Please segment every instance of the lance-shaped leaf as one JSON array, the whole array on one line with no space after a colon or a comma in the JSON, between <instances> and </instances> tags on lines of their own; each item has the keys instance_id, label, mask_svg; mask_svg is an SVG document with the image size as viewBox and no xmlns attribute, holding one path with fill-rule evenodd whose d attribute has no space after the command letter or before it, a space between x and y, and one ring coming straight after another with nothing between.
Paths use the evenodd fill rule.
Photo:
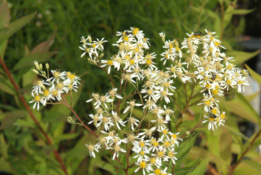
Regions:
<instances>
[{"instance_id":1,"label":"lance-shaped leaf","mask_svg":"<svg viewBox=\"0 0 261 175\"><path fill-rule=\"evenodd\" d=\"M1 129L5 129L9 127L18 119L23 117L28 113L24 110L17 110L15 111L10 112L6 113L5 112L5 117L2 121L1 125Z\"/></svg>"},{"instance_id":2,"label":"lance-shaped leaf","mask_svg":"<svg viewBox=\"0 0 261 175\"><path fill-rule=\"evenodd\" d=\"M254 71L247 65L245 64L246 67L253 78L254 79L261 85L261 75L258 74Z\"/></svg>"},{"instance_id":3,"label":"lance-shaped leaf","mask_svg":"<svg viewBox=\"0 0 261 175\"><path fill-rule=\"evenodd\" d=\"M254 57L260 53L260 51L258 50L254 52L250 52L236 51L229 51L225 53L229 56L235 57L234 58L235 61L233 61L233 64L238 65L239 65Z\"/></svg>"},{"instance_id":4,"label":"lance-shaped leaf","mask_svg":"<svg viewBox=\"0 0 261 175\"><path fill-rule=\"evenodd\" d=\"M35 13L28 15L21 18L11 23L8 27L9 30L0 33L0 43L4 42L6 40L16 32L19 30L32 20L36 13Z\"/></svg>"}]
</instances>

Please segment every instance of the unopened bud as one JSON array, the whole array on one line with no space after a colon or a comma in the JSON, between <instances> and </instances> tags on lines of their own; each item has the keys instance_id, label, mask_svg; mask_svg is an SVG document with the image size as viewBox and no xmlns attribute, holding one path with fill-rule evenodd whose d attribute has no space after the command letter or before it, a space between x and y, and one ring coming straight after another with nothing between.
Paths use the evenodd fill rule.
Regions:
<instances>
[{"instance_id":1,"label":"unopened bud","mask_svg":"<svg viewBox=\"0 0 261 175\"><path fill-rule=\"evenodd\" d=\"M75 124L75 120L70 116L67 117L67 122L73 124Z\"/></svg>"},{"instance_id":2,"label":"unopened bud","mask_svg":"<svg viewBox=\"0 0 261 175\"><path fill-rule=\"evenodd\" d=\"M40 65L40 69L41 71L43 67L41 63Z\"/></svg>"},{"instance_id":3,"label":"unopened bud","mask_svg":"<svg viewBox=\"0 0 261 175\"><path fill-rule=\"evenodd\" d=\"M41 69L40 68L39 65L37 61L34 61L34 64L37 70Z\"/></svg>"},{"instance_id":4,"label":"unopened bud","mask_svg":"<svg viewBox=\"0 0 261 175\"><path fill-rule=\"evenodd\" d=\"M32 69L33 72L37 74L39 74L39 73L36 69Z\"/></svg>"},{"instance_id":5,"label":"unopened bud","mask_svg":"<svg viewBox=\"0 0 261 175\"><path fill-rule=\"evenodd\" d=\"M49 64L47 63L46 62L45 66L48 71L49 68Z\"/></svg>"}]
</instances>

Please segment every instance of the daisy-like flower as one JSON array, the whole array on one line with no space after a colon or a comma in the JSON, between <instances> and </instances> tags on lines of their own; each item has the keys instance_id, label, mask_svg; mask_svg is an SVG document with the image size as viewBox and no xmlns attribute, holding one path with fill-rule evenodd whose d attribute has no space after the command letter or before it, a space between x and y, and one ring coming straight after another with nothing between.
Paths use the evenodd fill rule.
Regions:
<instances>
[{"instance_id":1,"label":"daisy-like flower","mask_svg":"<svg viewBox=\"0 0 261 175\"><path fill-rule=\"evenodd\" d=\"M122 129L120 128L125 126L124 122L125 123L118 115L116 112L112 111L112 117L115 123L115 124L120 131Z\"/></svg>"},{"instance_id":2,"label":"daisy-like flower","mask_svg":"<svg viewBox=\"0 0 261 175\"><path fill-rule=\"evenodd\" d=\"M114 126L113 122L111 118L112 117L106 116L102 116L102 119L97 123L96 127L100 127L103 123L104 130L107 131L109 130L111 126Z\"/></svg>"},{"instance_id":3,"label":"daisy-like flower","mask_svg":"<svg viewBox=\"0 0 261 175\"><path fill-rule=\"evenodd\" d=\"M119 144L115 144L113 147L109 147L106 149L113 149L114 153L112 158L114 161L114 159L119 157L120 152L124 153L127 151L125 150L122 148L121 148Z\"/></svg>"},{"instance_id":4,"label":"daisy-like flower","mask_svg":"<svg viewBox=\"0 0 261 175\"><path fill-rule=\"evenodd\" d=\"M177 132L178 133L172 133L174 134L170 133L171 135L171 142L176 145L178 146L180 141L183 141L183 139L179 138L179 134L181 133Z\"/></svg>"},{"instance_id":5,"label":"daisy-like flower","mask_svg":"<svg viewBox=\"0 0 261 175\"><path fill-rule=\"evenodd\" d=\"M43 91L41 91L47 88L45 87L51 85L49 83L44 81L45 80L38 80L34 82L34 85L32 91L32 95L35 94L43 93Z\"/></svg>"},{"instance_id":6,"label":"daisy-like flower","mask_svg":"<svg viewBox=\"0 0 261 175\"><path fill-rule=\"evenodd\" d=\"M208 130L213 130L213 132L216 126L217 126L216 117L215 115L209 115L211 116L204 115L204 118L207 119L202 122L203 123L207 123L208 121Z\"/></svg>"},{"instance_id":7,"label":"daisy-like flower","mask_svg":"<svg viewBox=\"0 0 261 175\"><path fill-rule=\"evenodd\" d=\"M138 162L147 161L149 160L149 158L147 154L151 153L147 150L140 149L134 153L138 154L136 155L132 158L137 159Z\"/></svg>"},{"instance_id":8,"label":"daisy-like flower","mask_svg":"<svg viewBox=\"0 0 261 175\"><path fill-rule=\"evenodd\" d=\"M54 77L49 77L51 78L47 79L48 83L50 80L53 84L54 82L55 81L59 81L60 79L63 80L66 78L66 72L64 71L65 72L61 72L57 70L51 70L51 72L53 76Z\"/></svg>"},{"instance_id":9,"label":"daisy-like flower","mask_svg":"<svg viewBox=\"0 0 261 175\"><path fill-rule=\"evenodd\" d=\"M95 159L95 152L99 152L99 150L97 146L90 144L85 144L85 145L89 151L90 153L90 157L94 157Z\"/></svg>"},{"instance_id":10,"label":"daisy-like flower","mask_svg":"<svg viewBox=\"0 0 261 175\"><path fill-rule=\"evenodd\" d=\"M164 105L164 110L165 108L164 113L165 115L165 119L167 122L170 121L170 115L174 113L174 111L166 107L166 105Z\"/></svg>"},{"instance_id":11,"label":"daisy-like flower","mask_svg":"<svg viewBox=\"0 0 261 175\"><path fill-rule=\"evenodd\" d=\"M153 170L151 166L148 162L142 161L140 162L136 162L135 164L139 167L133 172L137 173L140 169L142 171L143 175L147 175L145 174Z\"/></svg>"},{"instance_id":12,"label":"daisy-like flower","mask_svg":"<svg viewBox=\"0 0 261 175\"><path fill-rule=\"evenodd\" d=\"M156 124L157 128L158 131L166 129L166 124L169 123L165 120L164 119L163 117L157 117L157 119L155 120L151 120L151 122Z\"/></svg>"},{"instance_id":13,"label":"daisy-like flower","mask_svg":"<svg viewBox=\"0 0 261 175\"><path fill-rule=\"evenodd\" d=\"M101 60L102 65L101 66L102 68L107 67L108 67L108 74L110 74L111 68L115 63L113 60Z\"/></svg>"},{"instance_id":14,"label":"daisy-like flower","mask_svg":"<svg viewBox=\"0 0 261 175\"><path fill-rule=\"evenodd\" d=\"M134 130L134 127L138 126L138 124L139 120L131 116L130 118L129 116L128 122L130 125L131 126L131 130Z\"/></svg>"},{"instance_id":15,"label":"daisy-like flower","mask_svg":"<svg viewBox=\"0 0 261 175\"><path fill-rule=\"evenodd\" d=\"M40 107L40 103L42 103L42 96L38 95L39 94L34 94L33 97L35 98L28 103L34 103L33 108L34 110L36 108L38 111Z\"/></svg>"},{"instance_id":16,"label":"daisy-like flower","mask_svg":"<svg viewBox=\"0 0 261 175\"><path fill-rule=\"evenodd\" d=\"M134 100L130 101L126 103L130 105L127 106L127 108L124 108L126 109L122 112L124 113L128 112L130 109L132 111L133 110L135 106L142 106L142 104L134 102L136 101Z\"/></svg>"},{"instance_id":17,"label":"daisy-like flower","mask_svg":"<svg viewBox=\"0 0 261 175\"><path fill-rule=\"evenodd\" d=\"M122 99L122 96L118 94L117 93L117 88L114 88L108 92L109 95L113 100L116 96L116 98L121 99Z\"/></svg>"},{"instance_id":18,"label":"daisy-like flower","mask_svg":"<svg viewBox=\"0 0 261 175\"><path fill-rule=\"evenodd\" d=\"M139 133L138 136L139 136L143 139L145 137L150 137L148 138L152 137L153 132L156 130L156 127L153 127L149 129L144 129L144 132Z\"/></svg>"}]
</instances>

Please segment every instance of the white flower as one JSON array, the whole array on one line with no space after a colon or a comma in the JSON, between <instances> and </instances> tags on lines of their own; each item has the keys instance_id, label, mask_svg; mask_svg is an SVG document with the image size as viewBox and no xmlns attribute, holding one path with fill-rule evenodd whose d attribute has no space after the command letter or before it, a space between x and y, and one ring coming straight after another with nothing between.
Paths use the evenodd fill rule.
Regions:
<instances>
[{"instance_id":1,"label":"white flower","mask_svg":"<svg viewBox=\"0 0 261 175\"><path fill-rule=\"evenodd\" d=\"M213 130L213 132L215 128L217 123L216 122L215 117L203 115L205 116L203 117L207 119L202 122L203 123L207 123L208 121L208 130Z\"/></svg>"},{"instance_id":2,"label":"white flower","mask_svg":"<svg viewBox=\"0 0 261 175\"><path fill-rule=\"evenodd\" d=\"M125 109L123 113L126 113L130 108L132 112L132 110L133 110L135 106L142 106L142 104L134 102L136 101L134 100L130 101L126 103L129 104L126 109Z\"/></svg>"},{"instance_id":3,"label":"white flower","mask_svg":"<svg viewBox=\"0 0 261 175\"><path fill-rule=\"evenodd\" d=\"M36 94L33 95L34 99L29 102L30 103L34 103L33 108L34 110L36 108L38 111L40 107L40 103L42 103L42 97L40 95Z\"/></svg>"},{"instance_id":4,"label":"white flower","mask_svg":"<svg viewBox=\"0 0 261 175\"><path fill-rule=\"evenodd\" d=\"M99 152L99 148L97 146L90 144L85 144L85 145L88 149L90 153L90 157L94 157L95 159L95 151L98 152Z\"/></svg>"}]
</instances>

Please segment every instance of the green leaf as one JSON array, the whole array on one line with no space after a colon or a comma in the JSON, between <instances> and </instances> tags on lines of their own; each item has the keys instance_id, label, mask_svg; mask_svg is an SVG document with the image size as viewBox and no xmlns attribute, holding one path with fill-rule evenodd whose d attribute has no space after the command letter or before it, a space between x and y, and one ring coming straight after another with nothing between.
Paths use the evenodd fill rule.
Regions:
<instances>
[{"instance_id":1,"label":"green leaf","mask_svg":"<svg viewBox=\"0 0 261 175\"><path fill-rule=\"evenodd\" d=\"M3 171L12 173L12 171L9 163L2 157L0 157L0 163L1 167L0 165L0 171Z\"/></svg>"},{"instance_id":2,"label":"green leaf","mask_svg":"<svg viewBox=\"0 0 261 175\"><path fill-rule=\"evenodd\" d=\"M254 79L259 83L260 86L261 84L261 75L258 74L249 67L249 66L245 64L246 67L253 78Z\"/></svg>"},{"instance_id":3,"label":"green leaf","mask_svg":"<svg viewBox=\"0 0 261 175\"><path fill-rule=\"evenodd\" d=\"M201 161L199 165L197 166L196 167L192 172L188 173L188 175L204 175L204 174L207 169L207 167L209 163L209 159L208 159Z\"/></svg>"},{"instance_id":4,"label":"green leaf","mask_svg":"<svg viewBox=\"0 0 261 175\"><path fill-rule=\"evenodd\" d=\"M9 80L2 78L0 78L0 90L1 90L9 94L14 95L17 93L15 91L14 88Z\"/></svg>"},{"instance_id":5,"label":"green leaf","mask_svg":"<svg viewBox=\"0 0 261 175\"><path fill-rule=\"evenodd\" d=\"M7 146L6 142L4 138L4 136L1 132L0 137L0 152L3 157L8 158L8 144Z\"/></svg>"},{"instance_id":6,"label":"green leaf","mask_svg":"<svg viewBox=\"0 0 261 175\"><path fill-rule=\"evenodd\" d=\"M249 95L245 95L245 98L249 101L251 101L257 97L259 97L257 96L261 93L259 92L254 93Z\"/></svg>"},{"instance_id":7,"label":"green leaf","mask_svg":"<svg viewBox=\"0 0 261 175\"><path fill-rule=\"evenodd\" d=\"M179 160L180 160L185 156L186 156L194 144L196 136L196 133L195 135L188 138L180 144L180 145L177 150L178 154L177 155L178 161L180 164Z\"/></svg>"},{"instance_id":8,"label":"green leaf","mask_svg":"<svg viewBox=\"0 0 261 175\"><path fill-rule=\"evenodd\" d=\"M233 112L235 114L239 116L257 124L258 124L260 119L259 116L255 110L251 105L249 102L242 94L235 92L236 97L232 100L230 101L222 100L223 103L227 111Z\"/></svg>"},{"instance_id":9,"label":"green leaf","mask_svg":"<svg viewBox=\"0 0 261 175\"><path fill-rule=\"evenodd\" d=\"M32 51L32 53L47 52L49 49L54 40L56 33L57 32L54 32L47 41L45 41L37 45Z\"/></svg>"},{"instance_id":10,"label":"green leaf","mask_svg":"<svg viewBox=\"0 0 261 175\"><path fill-rule=\"evenodd\" d=\"M245 163L258 171L261 172L261 166L259 162L251 160L244 160L241 162Z\"/></svg>"},{"instance_id":11,"label":"green leaf","mask_svg":"<svg viewBox=\"0 0 261 175\"><path fill-rule=\"evenodd\" d=\"M225 53L229 56L235 57L234 58L235 62L234 60L233 64L238 65L239 65L245 62L251 58L252 58L259 54L260 51L258 50L254 52L250 52L236 51L229 51Z\"/></svg>"},{"instance_id":12,"label":"green leaf","mask_svg":"<svg viewBox=\"0 0 261 175\"><path fill-rule=\"evenodd\" d=\"M11 126L16 120L25 116L26 116L27 112L28 111L22 110L18 110L16 111L5 113L5 117L2 121L1 125L1 129L5 129Z\"/></svg>"},{"instance_id":13,"label":"green leaf","mask_svg":"<svg viewBox=\"0 0 261 175\"><path fill-rule=\"evenodd\" d=\"M37 53L31 53L27 55L23 58L14 66L13 70L18 70L18 69L33 65L33 61L35 61L36 60L40 62L48 60L49 58L53 56L56 52L39 52Z\"/></svg>"},{"instance_id":14,"label":"green leaf","mask_svg":"<svg viewBox=\"0 0 261 175\"><path fill-rule=\"evenodd\" d=\"M250 165L246 163L243 162L239 164L236 168L233 173L233 175L256 175L260 174L260 170L259 172L256 168L254 168Z\"/></svg>"},{"instance_id":15,"label":"green leaf","mask_svg":"<svg viewBox=\"0 0 261 175\"><path fill-rule=\"evenodd\" d=\"M1 43L6 40L16 32L19 30L32 20L36 13L34 13L29 15L28 15L21 18L11 23L8 28L9 28L9 30L5 32L1 32L0 35L0 43Z\"/></svg>"},{"instance_id":16,"label":"green leaf","mask_svg":"<svg viewBox=\"0 0 261 175\"><path fill-rule=\"evenodd\" d=\"M256 9L236 9L234 10L233 10L229 13L232 13L234 15L245 15L250 13L254 11Z\"/></svg>"},{"instance_id":17,"label":"green leaf","mask_svg":"<svg viewBox=\"0 0 261 175\"><path fill-rule=\"evenodd\" d=\"M7 27L8 27L10 20L10 12L8 6L8 4L7 3L4 3L0 4L0 28Z\"/></svg>"}]
</instances>

